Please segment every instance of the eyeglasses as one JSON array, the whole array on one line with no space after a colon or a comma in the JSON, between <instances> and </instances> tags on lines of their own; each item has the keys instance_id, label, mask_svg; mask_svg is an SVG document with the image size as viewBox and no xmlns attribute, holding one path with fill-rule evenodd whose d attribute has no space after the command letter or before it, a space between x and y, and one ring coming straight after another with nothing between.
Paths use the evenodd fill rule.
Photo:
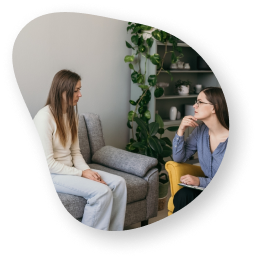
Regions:
<instances>
[{"instance_id":1,"label":"eyeglasses","mask_svg":"<svg viewBox=\"0 0 258 259\"><path fill-rule=\"evenodd\" d=\"M214 105L211 103L207 103L199 101L195 101L195 103L197 106L198 108L200 104L207 104Z\"/></svg>"}]
</instances>

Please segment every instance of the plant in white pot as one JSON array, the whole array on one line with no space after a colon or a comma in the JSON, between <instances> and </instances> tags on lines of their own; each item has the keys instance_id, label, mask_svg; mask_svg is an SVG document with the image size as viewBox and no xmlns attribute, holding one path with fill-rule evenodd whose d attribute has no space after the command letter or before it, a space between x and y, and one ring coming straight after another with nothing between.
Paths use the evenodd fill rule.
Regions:
<instances>
[{"instance_id":1,"label":"plant in white pot","mask_svg":"<svg viewBox=\"0 0 258 259\"><path fill-rule=\"evenodd\" d=\"M185 81L181 80L177 80L175 84L175 85L178 90L179 95L189 95L190 86L191 82L188 80Z\"/></svg>"}]
</instances>

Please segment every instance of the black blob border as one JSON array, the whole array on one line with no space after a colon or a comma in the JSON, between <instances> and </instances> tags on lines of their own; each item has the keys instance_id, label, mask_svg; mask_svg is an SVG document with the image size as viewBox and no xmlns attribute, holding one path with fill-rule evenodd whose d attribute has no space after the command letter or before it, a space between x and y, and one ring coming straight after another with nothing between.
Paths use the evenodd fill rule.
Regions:
<instances>
[{"instance_id":1,"label":"black blob border","mask_svg":"<svg viewBox=\"0 0 258 259\"><path fill-rule=\"evenodd\" d=\"M18 23L16 27L10 31L10 39L5 42L4 73L6 92L11 108L17 111L15 118L19 125L22 133L27 140L34 162L36 172L46 205L55 224L65 237L75 245L81 247L85 250L98 252L110 255L138 255L151 253L164 250L188 239L207 229L212 222L216 221L226 212L241 189L244 183L251 165L251 159L253 148L254 120L250 98L240 77L231 61L223 51L204 35L179 22L145 14L129 13L122 9L119 10L115 7L103 6L92 4L80 4L73 3L65 4L47 5L34 10ZM172 216L143 228L119 232L105 232L86 227L71 217L64 208L58 198L53 186L48 170L42 147L31 118L17 85L12 65L12 47L19 32L28 22L37 17L51 12L76 12L92 14L129 21L144 23L167 31L182 39L194 48L209 64L219 81L226 97L230 115L230 135L227 149L222 164L213 180L202 194L184 209Z\"/></svg>"}]
</instances>

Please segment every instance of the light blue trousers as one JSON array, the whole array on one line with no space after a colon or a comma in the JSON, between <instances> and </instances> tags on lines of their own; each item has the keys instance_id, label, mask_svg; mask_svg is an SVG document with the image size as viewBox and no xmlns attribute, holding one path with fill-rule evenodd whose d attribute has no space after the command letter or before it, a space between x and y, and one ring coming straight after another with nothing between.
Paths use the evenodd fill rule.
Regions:
<instances>
[{"instance_id":1,"label":"light blue trousers","mask_svg":"<svg viewBox=\"0 0 258 259\"><path fill-rule=\"evenodd\" d=\"M88 201L84 209L84 215L83 213L82 223L86 225L97 229L115 231L122 231L124 226L125 215L127 199L127 190L124 178L104 171L92 169L92 170L97 172L107 184L107 185L88 179L82 177L69 175L57 174L51 174L54 185L57 192L62 193L70 194L83 197Z\"/></svg>"}]
</instances>

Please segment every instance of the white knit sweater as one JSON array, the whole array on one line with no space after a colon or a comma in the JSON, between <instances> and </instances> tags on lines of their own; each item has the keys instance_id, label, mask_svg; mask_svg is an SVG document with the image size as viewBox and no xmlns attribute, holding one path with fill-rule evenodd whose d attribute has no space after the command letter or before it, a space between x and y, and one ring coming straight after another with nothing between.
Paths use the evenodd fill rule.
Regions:
<instances>
[{"instance_id":1,"label":"white knit sweater","mask_svg":"<svg viewBox=\"0 0 258 259\"><path fill-rule=\"evenodd\" d=\"M50 110L49 104L38 111L37 115L33 119L41 140L47 161L50 173L72 175L81 176L83 170L90 169L90 168L86 163L80 151L79 142L78 138L72 145L71 136L71 131L68 136L68 140L64 149L56 132L57 128L55 120ZM63 114L66 123L67 114Z\"/></svg>"}]
</instances>

